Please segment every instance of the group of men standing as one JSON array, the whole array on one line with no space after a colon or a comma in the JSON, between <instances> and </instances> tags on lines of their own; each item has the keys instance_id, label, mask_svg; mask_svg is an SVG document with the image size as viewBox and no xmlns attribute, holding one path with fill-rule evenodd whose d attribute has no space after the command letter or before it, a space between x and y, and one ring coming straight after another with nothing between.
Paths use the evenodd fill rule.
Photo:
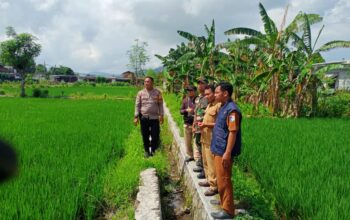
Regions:
<instances>
[{"instance_id":1,"label":"group of men standing","mask_svg":"<svg viewBox=\"0 0 350 220\"><path fill-rule=\"evenodd\" d=\"M209 85L207 80L203 79L198 79L198 95L196 95L196 86L190 85L186 89L186 95L182 101L180 112L183 116L184 122L184 134L186 149L186 162L195 161L196 165L193 171L198 173L197 177L205 180L198 183L202 187L209 187L205 192L205 196L212 196L219 193L221 201L211 200L211 204L220 204L222 211L210 213L215 219L224 219L233 218L235 214L233 195L233 188L231 179L233 158L240 153L241 145L241 127L242 115L239 109L232 99L233 86L227 82L222 82L216 85ZM139 92L136 99L135 116L134 123L136 124L141 120L141 128L146 157L152 156L154 152L159 146L159 123L163 121L163 102L160 91L153 88L153 80L150 76L145 78L145 89Z\"/></svg>"},{"instance_id":2,"label":"group of men standing","mask_svg":"<svg viewBox=\"0 0 350 220\"><path fill-rule=\"evenodd\" d=\"M241 126L242 116L239 109L231 98L233 90L232 84L226 82L222 82L215 86L210 84L204 79L198 79L198 96L196 96L196 88L191 85L186 88L187 96L183 99L180 111L184 119L184 133L186 149L186 162L195 161L197 166L192 170L199 173L197 177L205 180L198 183L202 187L208 187L204 194L207 196L212 196L219 193L221 201L211 200L211 204L220 204L223 210L219 212L210 213L215 219L225 219L234 217L235 212L233 201L233 188L231 179L233 158L240 153L241 145Z\"/></svg>"}]
</instances>

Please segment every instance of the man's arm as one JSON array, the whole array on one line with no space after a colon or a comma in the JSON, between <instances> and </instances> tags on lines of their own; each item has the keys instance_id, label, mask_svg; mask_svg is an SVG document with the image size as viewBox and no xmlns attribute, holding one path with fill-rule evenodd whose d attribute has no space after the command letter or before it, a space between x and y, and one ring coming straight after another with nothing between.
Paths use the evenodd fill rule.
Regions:
<instances>
[{"instance_id":1,"label":"man's arm","mask_svg":"<svg viewBox=\"0 0 350 220\"><path fill-rule=\"evenodd\" d=\"M138 117L141 110L141 92L138 92L135 103L135 108L134 117L136 118Z\"/></svg>"},{"instance_id":2,"label":"man's arm","mask_svg":"<svg viewBox=\"0 0 350 220\"><path fill-rule=\"evenodd\" d=\"M207 123L203 123L204 128L205 127L212 128L215 126L215 123L205 122Z\"/></svg>"},{"instance_id":3,"label":"man's arm","mask_svg":"<svg viewBox=\"0 0 350 220\"><path fill-rule=\"evenodd\" d=\"M161 92L159 91L158 101L159 111L159 116L160 114L159 119L161 124L163 124L164 120L164 113L163 102L163 98Z\"/></svg>"},{"instance_id":4,"label":"man's arm","mask_svg":"<svg viewBox=\"0 0 350 220\"><path fill-rule=\"evenodd\" d=\"M185 104L185 98L182 102L182 104L180 110L181 115L183 115L187 112Z\"/></svg>"},{"instance_id":5,"label":"man's arm","mask_svg":"<svg viewBox=\"0 0 350 220\"><path fill-rule=\"evenodd\" d=\"M230 162L231 158L231 154L234 147L236 141L236 137L239 127L239 117L237 112L235 111L234 111L228 116L227 120L228 128L229 132L226 149L224 154L223 157L223 166L226 168Z\"/></svg>"},{"instance_id":6,"label":"man's arm","mask_svg":"<svg viewBox=\"0 0 350 220\"><path fill-rule=\"evenodd\" d=\"M141 111L141 92L138 92L135 103L134 121L134 122L135 127L138 123L138 118Z\"/></svg>"}]
</instances>

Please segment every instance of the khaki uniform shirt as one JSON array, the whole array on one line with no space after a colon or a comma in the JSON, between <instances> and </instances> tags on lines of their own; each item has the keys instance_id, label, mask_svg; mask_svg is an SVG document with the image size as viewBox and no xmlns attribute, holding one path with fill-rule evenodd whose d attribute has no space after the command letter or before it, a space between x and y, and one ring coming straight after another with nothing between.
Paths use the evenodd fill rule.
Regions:
<instances>
[{"instance_id":1,"label":"khaki uniform shirt","mask_svg":"<svg viewBox=\"0 0 350 220\"><path fill-rule=\"evenodd\" d=\"M203 118L203 123L215 123L219 111L221 107L221 103L217 103L213 102L215 103L210 103L207 107L205 111L204 120ZM212 137L212 132L213 128L206 127L201 130L201 141L202 143L210 146Z\"/></svg>"},{"instance_id":2,"label":"khaki uniform shirt","mask_svg":"<svg viewBox=\"0 0 350 220\"><path fill-rule=\"evenodd\" d=\"M150 91L149 92L146 88L138 92L136 99L134 116L139 118L140 114L143 114L141 115L150 119L159 119L159 116L163 116L164 115L163 104L163 100L162 95L160 91L154 88Z\"/></svg>"}]
</instances>

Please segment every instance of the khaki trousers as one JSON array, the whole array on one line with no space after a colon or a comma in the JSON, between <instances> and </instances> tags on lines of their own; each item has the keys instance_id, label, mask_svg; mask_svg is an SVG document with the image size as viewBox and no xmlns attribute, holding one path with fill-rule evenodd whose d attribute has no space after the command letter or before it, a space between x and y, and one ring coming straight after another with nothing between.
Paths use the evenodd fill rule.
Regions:
<instances>
[{"instance_id":1,"label":"khaki trousers","mask_svg":"<svg viewBox=\"0 0 350 220\"><path fill-rule=\"evenodd\" d=\"M216 174L217 176L217 182L218 190L220 197L220 202L222 209L228 213L229 214L234 216L234 208L233 191L233 187L231 179L232 173L232 161L230 161L230 162L226 169L223 166L222 161L223 161L221 156L219 156L215 155L214 157Z\"/></svg>"},{"instance_id":2,"label":"khaki trousers","mask_svg":"<svg viewBox=\"0 0 350 220\"><path fill-rule=\"evenodd\" d=\"M211 151L210 149L210 145L206 144L202 142L202 147L203 165L206 177L207 180L210 186L211 190L217 190L217 182L215 169L214 156Z\"/></svg>"},{"instance_id":3,"label":"khaki trousers","mask_svg":"<svg viewBox=\"0 0 350 220\"><path fill-rule=\"evenodd\" d=\"M202 151L201 153L202 149L200 139L201 138L201 134L199 133L195 133L194 136L194 157L197 162L198 160L201 165L199 166L202 166Z\"/></svg>"},{"instance_id":4,"label":"khaki trousers","mask_svg":"<svg viewBox=\"0 0 350 220\"><path fill-rule=\"evenodd\" d=\"M186 151L187 157L188 155L191 159L192 158L194 157L193 153L192 142L193 144L192 131L192 127L193 126L184 124L184 137L185 141Z\"/></svg>"}]
</instances>

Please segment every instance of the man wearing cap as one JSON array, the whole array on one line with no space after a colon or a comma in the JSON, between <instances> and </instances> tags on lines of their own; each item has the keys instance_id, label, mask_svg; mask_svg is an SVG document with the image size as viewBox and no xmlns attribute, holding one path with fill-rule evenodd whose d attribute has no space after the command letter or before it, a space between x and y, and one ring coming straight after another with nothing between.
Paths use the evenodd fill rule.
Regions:
<instances>
[{"instance_id":1,"label":"man wearing cap","mask_svg":"<svg viewBox=\"0 0 350 220\"><path fill-rule=\"evenodd\" d=\"M186 88L187 93L186 97L183 99L181 107L180 112L183 116L184 122L184 134L186 149L186 155L187 153L185 160L186 162L193 161L194 159L192 144L192 135L193 137L192 131L192 127L194 119L194 114L195 104L194 102L196 89L194 86L190 85Z\"/></svg>"},{"instance_id":2,"label":"man wearing cap","mask_svg":"<svg viewBox=\"0 0 350 220\"><path fill-rule=\"evenodd\" d=\"M201 131L199 125L198 127L198 123L203 121L205 110L207 108L208 102L204 94L205 88L208 83L207 79L201 78L199 79L198 80L198 87L199 95L196 97L195 102L196 107L195 108L195 113L193 126L193 130L195 134L195 138L197 157L194 159L197 159L196 163L197 165L198 166L193 169L194 172L198 172L200 173L196 176L200 179L204 179L205 177L204 169L203 168L201 142L200 143L201 135Z\"/></svg>"},{"instance_id":3,"label":"man wearing cap","mask_svg":"<svg viewBox=\"0 0 350 220\"><path fill-rule=\"evenodd\" d=\"M233 158L240 153L241 147L241 126L242 116L240 111L236 104L232 100L231 98L233 90L233 86L227 82L223 82L218 84L215 90L215 97L216 101L221 103L222 105L217 117L213 131L211 145L211 150L214 155L214 159L218 190L220 197L220 204L223 210L218 212L210 213L216 219L222 219L233 218L235 214L233 195L233 188L231 179L232 175L232 168Z\"/></svg>"},{"instance_id":4,"label":"man wearing cap","mask_svg":"<svg viewBox=\"0 0 350 220\"><path fill-rule=\"evenodd\" d=\"M221 106L221 103L215 101L215 89L214 85L207 85L205 89L205 96L208 101L208 105L205 111L203 122L199 122L198 124L201 129L201 137L202 151L203 165L206 177L206 180L202 182L199 182L199 185L203 187L210 187L204 194L206 196L212 196L218 193L216 176L215 169L214 160L214 156L211 151L210 148L212 137L212 131L216 121L217 116Z\"/></svg>"},{"instance_id":5,"label":"man wearing cap","mask_svg":"<svg viewBox=\"0 0 350 220\"><path fill-rule=\"evenodd\" d=\"M153 77L147 76L144 80L144 89L138 92L136 99L135 106L134 122L135 126L136 126L140 120L141 130L144 148L145 153L145 157L152 156L157 148L159 147L160 123L163 123L164 110L163 109L163 101L161 92L153 87ZM149 139L151 136L151 142Z\"/></svg>"}]
</instances>

